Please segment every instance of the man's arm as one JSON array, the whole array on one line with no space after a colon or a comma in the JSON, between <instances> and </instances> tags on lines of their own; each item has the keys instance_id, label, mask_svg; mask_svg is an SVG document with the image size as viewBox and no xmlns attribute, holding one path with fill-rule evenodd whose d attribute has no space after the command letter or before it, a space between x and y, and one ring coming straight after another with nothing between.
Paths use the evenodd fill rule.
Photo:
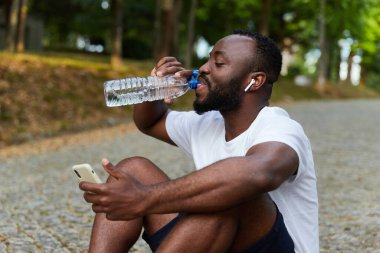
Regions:
<instances>
[{"instance_id":1,"label":"man's arm","mask_svg":"<svg viewBox=\"0 0 380 253\"><path fill-rule=\"evenodd\" d=\"M214 212L224 210L236 206L253 198L259 194L271 191L276 189L286 180L292 175L297 172L299 162L297 153L287 145L279 142L268 142L257 145L249 150L245 157L237 157L224 159L209 166L177 180L172 181L150 186L149 193L150 206L146 208L149 213L186 212Z\"/></svg>"},{"instance_id":2,"label":"man's arm","mask_svg":"<svg viewBox=\"0 0 380 253\"><path fill-rule=\"evenodd\" d=\"M88 183L81 183L81 189L90 193L85 193L85 200L93 204L93 211L98 212L106 212L109 219L131 219L151 214L184 212L193 213L202 213L222 211L238 205L255 197L259 194L271 191L277 188L286 180L297 171L299 162L297 154L292 148L285 144L277 142L267 142L255 146L250 149L245 157L237 157L225 159L215 163L201 170L175 180L148 186L139 184L134 178L126 174L114 173L110 168L109 173L119 179L119 186L104 184L100 185ZM115 191L119 194L111 194Z\"/></svg>"},{"instance_id":3,"label":"man's arm","mask_svg":"<svg viewBox=\"0 0 380 253\"><path fill-rule=\"evenodd\" d=\"M135 105L133 111L133 118L136 125L138 129L142 132L146 134L173 145L175 145L170 138L166 130L165 121L166 121L166 117L169 111L166 105L163 101L156 101L152 102L148 102L140 104Z\"/></svg>"},{"instance_id":4,"label":"man's arm","mask_svg":"<svg viewBox=\"0 0 380 253\"><path fill-rule=\"evenodd\" d=\"M175 145L170 138L166 130L165 123L166 117L169 111L164 101L156 101L150 102L134 105L133 115L134 121L139 130L146 134L173 145ZM164 76L177 73L177 77L185 76L189 74L189 71L183 71L182 64L173 57L165 57L160 60L152 71L151 75Z\"/></svg>"}]
</instances>

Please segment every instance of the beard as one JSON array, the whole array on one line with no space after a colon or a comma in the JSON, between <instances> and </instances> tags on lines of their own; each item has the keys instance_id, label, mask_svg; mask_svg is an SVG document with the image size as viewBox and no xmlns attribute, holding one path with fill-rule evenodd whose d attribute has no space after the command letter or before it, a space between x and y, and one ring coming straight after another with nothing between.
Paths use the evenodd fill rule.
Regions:
<instances>
[{"instance_id":1,"label":"beard","mask_svg":"<svg viewBox=\"0 0 380 253\"><path fill-rule=\"evenodd\" d=\"M209 91L206 97L203 101L195 100L193 104L193 108L197 114L202 114L209 111L216 110L221 112L233 110L239 107L244 93L240 92L240 85L244 78L233 78L229 81L224 83L220 83L219 85L212 85L211 87L209 80L204 76L200 76L207 84L209 88Z\"/></svg>"}]
</instances>

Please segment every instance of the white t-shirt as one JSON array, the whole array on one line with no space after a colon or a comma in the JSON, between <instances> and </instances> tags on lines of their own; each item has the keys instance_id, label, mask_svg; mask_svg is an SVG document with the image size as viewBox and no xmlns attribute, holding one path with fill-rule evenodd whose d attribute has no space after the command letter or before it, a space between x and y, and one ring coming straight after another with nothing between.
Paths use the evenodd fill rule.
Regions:
<instances>
[{"instance_id":1,"label":"white t-shirt","mask_svg":"<svg viewBox=\"0 0 380 253\"><path fill-rule=\"evenodd\" d=\"M167 131L172 141L193 159L197 170L201 169L215 162L229 157L244 156L251 147L257 144L270 141L285 143L295 150L299 158L299 167L296 175L292 176L277 189L269 193L283 215L285 224L294 242L296 253L319 253L318 204L316 181L313 158L310 143L301 126L295 121L291 119L286 111L278 107L265 107L260 112L257 117L247 130L232 140L226 142L224 120L219 112L213 111L199 115L194 112L179 112L173 111L169 113L166 122Z\"/></svg>"}]
</instances>

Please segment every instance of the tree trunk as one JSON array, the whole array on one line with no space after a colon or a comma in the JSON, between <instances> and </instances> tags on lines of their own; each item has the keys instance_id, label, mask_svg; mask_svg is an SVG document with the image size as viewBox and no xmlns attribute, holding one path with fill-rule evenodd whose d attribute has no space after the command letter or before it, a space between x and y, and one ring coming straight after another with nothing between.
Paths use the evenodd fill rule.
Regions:
<instances>
[{"instance_id":1,"label":"tree trunk","mask_svg":"<svg viewBox=\"0 0 380 253\"><path fill-rule=\"evenodd\" d=\"M18 18L17 35L16 48L16 52L24 52L25 50L25 28L27 19L28 7L28 0L20 0L20 6Z\"/></svg>"},{"instance_id":2,"label":"tree trunk","mask_svg":"<svg viewBox=\"0 0 380 253\"><path fill-rule=\"evenodd\" d=\"M319 0L320 7L319 20L319 43L321 54L319 60L319 71L317 85L316 87L319 92L324 92L325 86L327 81L328 67L328 54L326 37L325 16L325 1L327 0Z\"/></svg>"},{"instance_id":3,"label":"tree trunk","mask_svg":"<svg viewBox=\"0 0 380 253\"><path fill-rule=\"evenodd\" d=\"M156 0L155 3L155 18L154 23L153 42L153 57L156 62L159 60L159 54L161 46L161 22L161 6L160 4L161 0Z\"/></svg>"},{"instance_id":4,"label":"tree trunk","mask_svg":"<svg viewBox=\"0 0 380 253\"><path fill-rule=\"evenodd\" d=\"M192 0L191 3L191 7L189 13L188 25L187 36L187 45L185 59L185 65L187 68L191 68L192 66L192 61L194 42L194 32L195 16L197 5L197 0Z\"/></svg>"},{"instance_id":5,"label":"tree trunk","mask_svg":"<svg viewBox=\"0 0 380 253\"><path fill-rule=\"evenodd\" d=\"M359 85L365 87L366 85L366 79L367 75L365 66L362 64L361 63L360 74L359 72L360 76L360 81Z\"/></svg>"},{"instance_id":6,"label":"tree trunk","mask_svg":"<svg viewBox=\"0 0 380 253\"><path fill-rule=\"evenodd\" d=\"M172 20L173 26L173 39L172 46L170 50L169 54L173 56L178 57L179 53L179 49L180 25L180 19L182 11L182 0L175 0L173 8L174 8L173 13L174 11L173 18L173 22Z\"/></svg>"},{"instance_id":7,"label":"tree trunk","mask_svg":"<svg viewBox=\"0 0 380 253\"><path fill-rule=\"evenodd\" d=\"M272 4L272 0L261 0L261 6L259 26L259 32L264 35L268 36L269 34L269 26L271 14Z\"/></svg>"},{"instance_id":8,"label":"tree trunk","mask_svg":"<svg viewBox=\"0 0 380 253\"><path fill-rule=\"evenodd\" d=\"M5 49L8 51L14 52L16 48L15 46L16 38L16 37L18 18L19 0L11 0L9 6L9 12L8 10L9 15L7 23L7 28L5 44Z\"/></svg>"},{"instance_id":9,"label":"tree trunk","mask_svg":"<svg viewBox=\"0 0 380 253\"><path fill-rule=\"evenodd\" d=\"M111 0L111 10L113 19L112 22L112 46L111 61L111 65L113 69L120 69L122 65L122 37L123 25L122 21L123 17L122 0Z\"/></svg>"},{"instance_id":10,"label":"tree trunk","mask_svg":"<svg viewBox=\"0 0 380 253\"><path fill-rule=\"evenodd\" d=\"M345 79L346 84L352 84L351 75L351 73L353 61L354 54L352 50L351 50L347 60L347 72L346 81Z\"/></svg>"},{"instance_id":11,"label":"tree trunk","mask_svg":"<svg viewBox=\"0 0 380 253\"><path fill-rule=\"evenodd\" d=\"M162 57L170 55L171 51L173 47L174 29L173 23L174 21L174 0L161 0L160 3L160 15L161 19L160 20L161 40L159 44L160 45L159 49L155 58L157 60L162 58Z\"/></svg>"},{"instance_id":12,"label":"tree trunk","mask_svg":"<svg viewBox=\"0 0 380 253\"><path fill-rule=\"evenodd\" d=\"M9 27L11 9L13 0L5 0L3 1L4 7L4 13L5 15L3 21L5 25L5 36L7 33L7 31Z\"/></svg>"}]
</instances>

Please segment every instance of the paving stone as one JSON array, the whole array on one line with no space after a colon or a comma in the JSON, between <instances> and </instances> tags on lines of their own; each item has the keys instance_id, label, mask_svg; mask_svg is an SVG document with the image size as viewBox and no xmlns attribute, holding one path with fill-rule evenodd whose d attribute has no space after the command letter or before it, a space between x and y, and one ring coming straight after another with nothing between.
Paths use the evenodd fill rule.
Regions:
<instances>
[{"instance_id":1,"label":"paving stone","mask_svg":"<svg viewBox=\"0 0 380 253\"><path fill-rule=\"evenodd\" d=\"M21 245L12 245L9 247L11 252L16 253L34 253L39 252L37 247L35 245L31 244L25 244Z\"/></svg>"},{"instance_id":2,"label":"paving stone","mask_svg":"<svg viewBox=\"0 0 380 253\"><path fill-rule=\"evenodd\" d=\"M0 243L0 253L6 253L7 252L7 248L5 244L1 242Z\"/></svg>"}]
</instances>

